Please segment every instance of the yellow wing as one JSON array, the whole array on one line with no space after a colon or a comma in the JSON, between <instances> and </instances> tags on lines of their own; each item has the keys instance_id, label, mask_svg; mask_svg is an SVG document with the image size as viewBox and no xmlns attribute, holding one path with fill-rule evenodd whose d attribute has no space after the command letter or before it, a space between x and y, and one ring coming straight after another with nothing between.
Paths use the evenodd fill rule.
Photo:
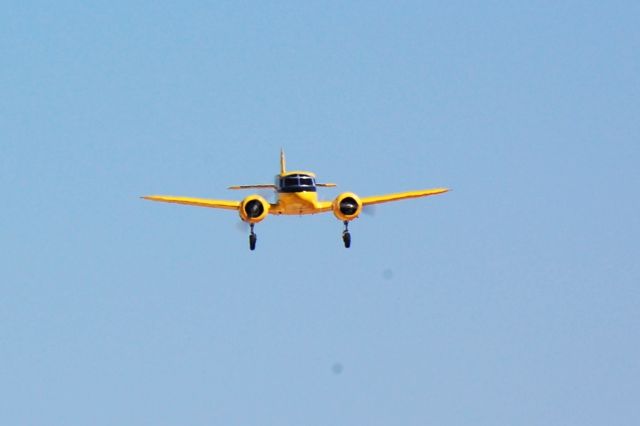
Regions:
<instances>
[{"instance_id":1,"label":"yellow wing","mask_svg":"<svg viewBox=\"0 0 640 426\"><path fill-rule=\"evenodd\" d=\"M369 205L382 203L406 199L430 196L444 193L450 190L447 188L433 188L435 189L430 189L410 191L380 195L376 196L362 197L360 198L364 206Z\"/></svg>"},{"instance_id":2,"label":"yellow wing","mask_svg":"<svg viewBox=\"0 0 640 426\"><path fill-rule=\"evenodd\" d=\"M141 198L153 201L199 206L204 207L234 210L238 210L241 203L240 201L207 199L187 197L177 196L152 195L150 196L143 196Z\"/></svg>"}]
</instances>

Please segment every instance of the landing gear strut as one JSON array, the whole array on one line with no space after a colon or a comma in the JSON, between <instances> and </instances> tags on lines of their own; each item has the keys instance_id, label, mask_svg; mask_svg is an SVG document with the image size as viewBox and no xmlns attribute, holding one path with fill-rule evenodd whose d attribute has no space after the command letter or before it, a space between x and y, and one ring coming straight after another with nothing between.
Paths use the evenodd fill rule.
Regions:
<instances>
[{"instance_id":1,"label":"landing gear strut","mask_svg":"<svg viewBox=\"0 0 640 426\"><path fill-rule=\"evenodd\" d=\"M348 227L349 222L347 221L342 222L344 223L345 228L342 234L342 238L344 243L345 248L349 248L351 243L351 236L349 232Z\"/></svg>"},{"instance_id":2,"label":"landing gear strut","mask_svg":"<svg viewBox=\"0 0 640 426\"><path fill-rule=\"evenodd\" d=\"M255 250L257 240L257 236L254 232L254 225L252 222L250 225L250 234L249 239L250 249L251 251Z\"/></svg>"}]
</instances>

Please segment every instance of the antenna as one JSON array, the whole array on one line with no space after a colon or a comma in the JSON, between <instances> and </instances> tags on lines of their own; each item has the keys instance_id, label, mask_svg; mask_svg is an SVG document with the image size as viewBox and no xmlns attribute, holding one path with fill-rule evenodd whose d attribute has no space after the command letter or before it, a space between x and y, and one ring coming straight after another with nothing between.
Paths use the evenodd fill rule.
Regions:
<instances>
[{"instance_id":1,"label":"antenna","mask_svg":"<svg viewBox=\"0 0 640 426\"><path fill-rule=\"evenodd\" d=\"M281 147L280 158L280 163L281 175L286 173L286 162L284 150Z\"/></svg>"}]
</instances>

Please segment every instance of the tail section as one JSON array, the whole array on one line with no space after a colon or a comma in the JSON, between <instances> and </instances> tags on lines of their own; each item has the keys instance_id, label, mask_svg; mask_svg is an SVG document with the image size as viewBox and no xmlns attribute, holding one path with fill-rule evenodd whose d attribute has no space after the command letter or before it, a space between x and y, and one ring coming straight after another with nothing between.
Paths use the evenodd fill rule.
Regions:
<instances>
[{"instance_id":1,"label":"tail section","mask_svg":"<svg viewBox=\"0 0 640 426\"><path fill-rule=\"evenodd\" d=\"M273 184L256 184L252 185L234 185L227 188L233 190L256 189L270 189L277 190L277 186ZM281 147L280 158L280 175L286 174L286 160L284 151Z\"/></svg>"},{"instance_id":2,"label":"tail section","mask_svg":"<svg viewBox=\"0 0 640 426\"><path fill-rule=\"evenodd\" d=\"M282 175L286 173L286 160L284 151L281 147L280 158L280 174Z\"/></svg>"}]
</instances>

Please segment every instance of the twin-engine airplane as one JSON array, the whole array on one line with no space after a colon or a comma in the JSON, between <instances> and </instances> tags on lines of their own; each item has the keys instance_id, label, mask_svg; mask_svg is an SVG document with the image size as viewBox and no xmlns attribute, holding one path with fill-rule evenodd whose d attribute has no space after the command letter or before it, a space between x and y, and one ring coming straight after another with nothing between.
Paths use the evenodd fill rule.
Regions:
<instances>
[{"instance_id":1,"label":"twin-engine airplane","mask_svg":"<svg viewBox=\"0 0 640 426\"><path fill-rule=\"evenodd\" d=\"M254 225L266 218L268 214L283 215L303 215L321 213L332 211L337 218L343 221L344 229L342 236L345 248L349 248L351 243L351 236L348 229L349 222L357 218L360 214L364 206L412 198L423 197L445 193L450 189L440 188L418 190L359 198L355 193L349 192L340 193L333 201L322 201L317 198L317 187L336 187L334 183L317 183L314 173L306 171L286 171L285 153L281 150L280 159L280 174L276 175L274 184L242 185L229 187L229 189L272 189L276 192L277 201L271 204L260 195L249 195L241 201L196 198L177 196L155 195L141 197L148 200L238 211L240 216L243 221L250 224L250 234L249 238L250 250L254 250L258 239L254 231Z\"/></svg>"}]
</instances>

